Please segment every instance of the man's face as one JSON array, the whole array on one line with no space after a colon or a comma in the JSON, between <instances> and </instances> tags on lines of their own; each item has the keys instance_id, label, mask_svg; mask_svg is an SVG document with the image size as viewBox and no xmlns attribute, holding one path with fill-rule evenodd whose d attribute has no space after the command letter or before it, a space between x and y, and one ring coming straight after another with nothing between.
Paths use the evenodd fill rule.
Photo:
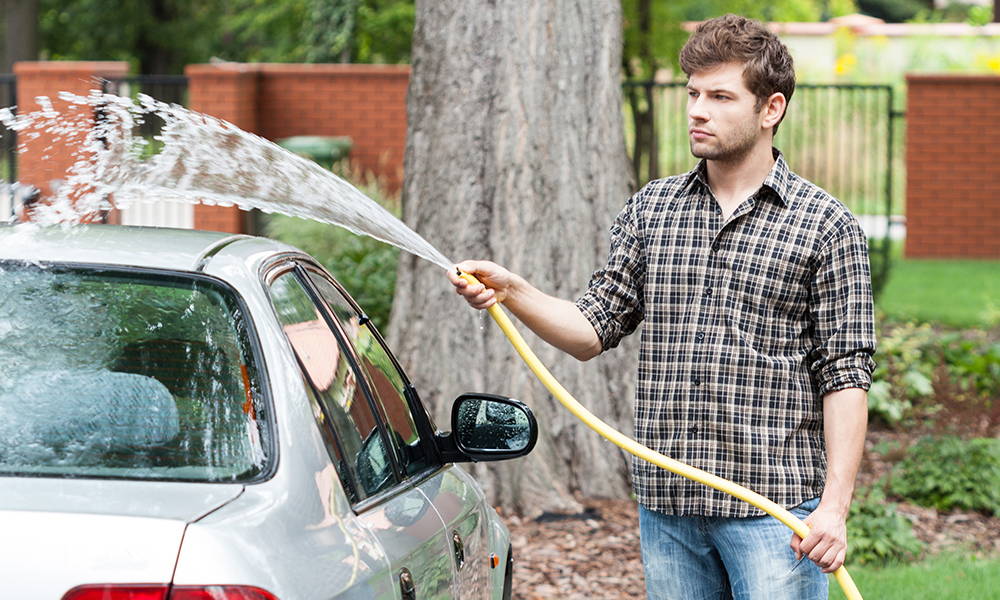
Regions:
<instances>
[{"instance_id":1,"label":"man's face","mask_svg":"<svg viewBox=\"0 0 1000 600\"><path fill-rule=\"evenodd\" d=\"M694 157L720 161L738 160L748 153L760 136L766 133L762 128L763 111L755 111L756 98L743 81L743 65L739 63L725 63L690 75L687 86L688 92L688 119L690 148Z\"/></svg>"}]
</instances>

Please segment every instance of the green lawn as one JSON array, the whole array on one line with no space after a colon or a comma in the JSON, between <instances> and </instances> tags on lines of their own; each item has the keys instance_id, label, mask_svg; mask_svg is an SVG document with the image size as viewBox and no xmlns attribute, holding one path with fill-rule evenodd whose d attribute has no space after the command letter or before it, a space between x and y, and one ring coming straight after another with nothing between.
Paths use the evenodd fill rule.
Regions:
<instances>
[{"instance_id":1,"label":"green lawn","mask_svg":"<svg viewBox=\"0 0 1000 600\"><path fill-rule=\"evenodd\" d=\"M882 567L849 566L849 571L864 598L868 600L912 600L924 598L938 600L964 600L994 598L1000 597L1000 559L983 559L954 555L940 555L917 563ZM841 600L845 598L835 579L831 575L829 600Z\"/></svg>"},{"instance_id":2,"label":"green lawn","mask_svg":"<svg viewBox=\"0 0 1000 600\"><path fill-rule=\"evenodd\" d=\"M877 303L887 317L897 320L914 320L960 327L992 328L1000 324L1000 260L918 259L903 259L897 254L891 268L889 279Z\"/></svg>"}]
</instances>

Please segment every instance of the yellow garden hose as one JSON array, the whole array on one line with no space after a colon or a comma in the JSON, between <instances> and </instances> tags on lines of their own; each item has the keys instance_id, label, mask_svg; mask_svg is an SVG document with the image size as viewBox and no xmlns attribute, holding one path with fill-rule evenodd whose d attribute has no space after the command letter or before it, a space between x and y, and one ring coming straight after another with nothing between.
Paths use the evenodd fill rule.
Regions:
<instances>
[{"instance_id":1,"label":"yellow garden hose","mask_svg":"<svg viewBox=\"0 0 1000 600\"><path fill-rule=\"evenodd\" d=\"M529 368L550 392L569 411L597 433L629 453L669 471L724 492L747 502L774 517L787 526L803 540L808 536L809 529L806 524L781 506L749 489L707 472L670 458L645 446L626 436L602 421L584 407L557 381L532 351L499 304L495 303L487 309L489 313ZM861 594L843 565L833 572L848 600L862 600ZM461 277L471 284L480 283L475 277L466 273L458 273Z\"/></svg>"}]
</instances>

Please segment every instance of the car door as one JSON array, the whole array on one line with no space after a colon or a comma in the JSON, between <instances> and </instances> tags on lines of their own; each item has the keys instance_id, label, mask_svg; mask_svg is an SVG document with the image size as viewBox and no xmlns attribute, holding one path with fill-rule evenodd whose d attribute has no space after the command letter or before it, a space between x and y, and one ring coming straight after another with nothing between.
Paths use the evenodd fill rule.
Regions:
<instances>
[{"instance_id":1,"label":"car door","mask_svg":"<svg viewBox=\"0 0 1000 600\"><path fill-rule=\"evenodd\" d=\"M407 476L419 478L422 469L433 468L438 471L430 478L424 478L418 489L425 493L444 522L444 539L451 552L455 574L452 593L453 598L489 598L490 569L486 514L487 506L482 489L466 472L452 465L437 470L439 462L430 457L437 450L429 446L423 455L419 446L422 439L433 435L433 428L424 408L404 373L377 330L345 292L317 269L307 269L308 276L318 292L334 313L341 315L342 324L357 352L358 360L377 399L377 404L391 430Z\"/></svg>"},{"instance_id":2,"label":"car door","mask_svg":"<svg viewBox=\"0 0 1000 600\"><path fill-rule=\"evenodd\" d=\"M319 271L291 260L275 267L268 278L271 295L284 330L297 356L303 375L316 399L318 425L328 446L329 454L357 518L379 542L390 564L390 575L396 582L395 597L405 600L416 598L451 598L453 574L449 549L444 542L444 525L423 488L433 486L438 479L432 476L439 466L432 451L434 440L419 436L415 422L402 432L393 428L362 365L362 361L354 344L362 317L352 306L338 306L322 300L307 271L316 277Z\"/></svg>"}]
</instances>

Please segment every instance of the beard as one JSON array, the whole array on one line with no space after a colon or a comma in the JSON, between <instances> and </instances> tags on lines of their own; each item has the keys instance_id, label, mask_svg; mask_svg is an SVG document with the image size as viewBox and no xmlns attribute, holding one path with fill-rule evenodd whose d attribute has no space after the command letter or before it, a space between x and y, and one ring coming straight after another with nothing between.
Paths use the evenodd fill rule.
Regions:
<instances>
[{"instance_id":1,"label":"beard","mask_svg":"<svg viewBox=\"0 0 1000 600\"><path fill-rule=\"evenodd\" d=\"M752 120L748 119L743 126L730 132L724 138L718 133L708 140L715 143L711 144L690 140L690 148L692 155L697 158L725 162L735 162L746 156L756 144L759 131L758 125Z\"/></svg>"}]
</instances>

